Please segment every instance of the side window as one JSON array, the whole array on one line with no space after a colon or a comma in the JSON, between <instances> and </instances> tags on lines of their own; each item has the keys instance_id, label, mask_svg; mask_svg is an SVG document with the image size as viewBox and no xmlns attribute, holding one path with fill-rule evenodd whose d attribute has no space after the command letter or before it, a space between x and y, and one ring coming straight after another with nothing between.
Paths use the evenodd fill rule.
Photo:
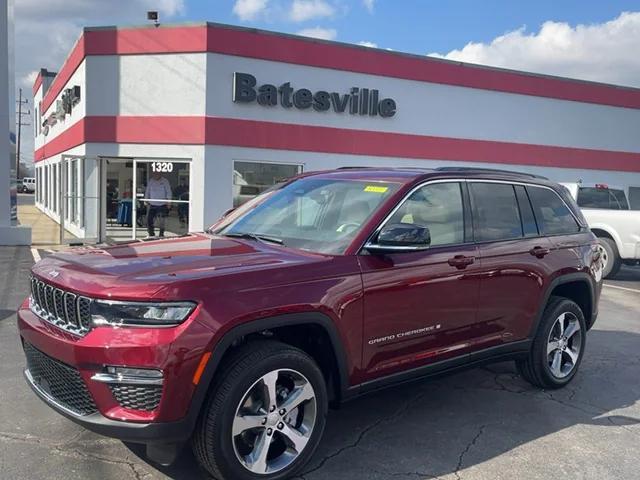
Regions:
<instances>
[{"instance_id":1,"label":"side window","mask_svg":"<svg viewBox=\"0 0 640 480\"><path fill-rule=\"evenodd\" d=\"M493 241L517 238L524 236L514 187L508 184L472 182L469 186L472 197L476 222L475 239L479 241Z\"/></svg>"},{"instance_id":2,"label":"side window","mask_svg":"<svg viewBox=\"0 0 640 480\"><path fill-rule=\"evenodd\" d=\"M525 237L537 236L539 232L537 226L531 204L524 186L520 185L514 186L522 221L523 231Z\"/></svg>"},{"instance_id":3,"label":"side window","mask_svg":"<svg viewBox=\"0 0 640 480\"><path fill-rule=\"evenodd\" d=\"M436 183L425 186L414 192L401 206L394 214L387 223L399 223L418 224L429 228L432 246L464 243L464 212L460 183L451 183Z\"/></svg>"},{"instance_id":4,"label":"side window","mask_svg":"<svg viewBox=\"0 0 640 480\"><path fill-rule=\"evenodd\" d=\"M546 235L563 234L569 234L578 232L580 227L567 206L555 192L547 188L527 186L527 189L541 233Z\"/></svg>"}]
</instances>

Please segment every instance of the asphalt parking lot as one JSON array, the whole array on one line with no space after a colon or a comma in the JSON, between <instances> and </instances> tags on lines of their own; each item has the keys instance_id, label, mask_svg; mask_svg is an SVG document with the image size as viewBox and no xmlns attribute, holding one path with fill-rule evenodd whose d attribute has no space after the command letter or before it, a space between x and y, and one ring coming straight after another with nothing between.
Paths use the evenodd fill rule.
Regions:
<instances>
[{"instance_id":1,"label":"asphalt parking lot","mask_svg":"<svg viewBox=\"0 0 640 480\"><path fill-rule=\"evenodd\" d=\"M588 336L587 351L579 373L570 387L554 392L536 390L520 378L511 363L497 364L436 380L397 387L353 401L331 413L323 442L303 476L304 480L421 478L458 479L640 479L640 268L624 269L616 280L605 282L598 321ZM33 395L22 378L23 360L15 324L15 308L27 293L27 277L33 259L28 248L1 247L0 252L0 448L0 479L198 479L207 477L198 470L188 449L170 468L159 468L144 461L141 449L88 432L50 410Z\"/></svg>"}]
</instances>

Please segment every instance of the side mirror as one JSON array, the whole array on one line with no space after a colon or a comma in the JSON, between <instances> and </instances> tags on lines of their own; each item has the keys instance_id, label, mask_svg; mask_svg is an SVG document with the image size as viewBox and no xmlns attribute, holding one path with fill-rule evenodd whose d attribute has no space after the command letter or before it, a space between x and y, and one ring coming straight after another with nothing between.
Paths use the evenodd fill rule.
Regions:
<instances>
[{"instance_id":1,"label":"side mirror","mask_svg":"<svg viewBox=\"0 0 640 480\"><path fill-rule=\"evenodd\" d=\"M395 224L389 224L384 226L379 233L375 243L369 243L365 245L366 249L372 252L403 251L413 251L424 250L429 248L431 240L429 230L426 226L403 223L397 223Z\"/></svg>"}]
</instances>

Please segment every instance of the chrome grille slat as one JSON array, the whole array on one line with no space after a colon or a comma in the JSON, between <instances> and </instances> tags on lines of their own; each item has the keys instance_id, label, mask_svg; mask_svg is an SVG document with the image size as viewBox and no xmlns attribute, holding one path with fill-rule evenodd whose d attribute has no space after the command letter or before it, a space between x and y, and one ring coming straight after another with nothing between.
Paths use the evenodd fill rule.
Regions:
<instances>
[{"instance_id":1,"label":"chrome grille slat","mask_svg":"<svg viewBox=\"0 0 640 480\"><path fill-rule=\"evenodd\" d=\"M84 336L90 330L91 324L91 318L90 309L92 300L50 285L36 277L31 277L31 297L32 311L41 318L56 326L74 334Z\"/></svg>"}]
</instances>

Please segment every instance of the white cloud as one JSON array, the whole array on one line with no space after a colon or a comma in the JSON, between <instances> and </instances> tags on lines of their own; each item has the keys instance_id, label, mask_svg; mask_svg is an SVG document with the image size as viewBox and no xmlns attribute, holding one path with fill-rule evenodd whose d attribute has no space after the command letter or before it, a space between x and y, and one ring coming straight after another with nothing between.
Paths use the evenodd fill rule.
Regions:
<instances>
[{"instance_id":1,"label":"white cloud","mask_svg":"<svg viewBox=\"0 0 640 480\"><path fill-rule=\"evenodd\" d=\"M489 43L469 43L459 50L453 50L444 55L433 53L429 55L447 59L570 77L588 80L640 87L640 12L625 12L613 20L598 24L572 26L563 22L546 21L538 32L528 33L524 27L497 37Z\"/></svg>"},{"instance_id":2,"label":"white cloud","mask_svg":"<svg viewBox=\"0 0 640 480\"><path fill-rule=\"evenodd\" d=\"M335 13L335 8L324 0L293 0L289 14L290 21L301 22L313 19L332 17Z\"/></svg>"},{"instance_id":3,"label":"white cloud","mask_svg":"<svg viewBox=\"0 0 640 480\"><path fill-rule=\"evenodd\" d=\"M337 32L335 29L318 27L312 27L314 28L309 28L298 31L297 34L300 35L319 39L328 40L334 40L337 36Z\"/></svg>"},{"instance_id":4,"label":"white cloud","mask_svg":"<svg viewBox=\"0 0 640 480\"><path fill-rule=\"evenodd\" d=\"M233 13L239 17L242 21L249 21L257 19L261 15L265 13L267 9L269 0L236 0L236 1L233 7Z\"/></svg>"},{"instance_id":5,"label":"white cloud","mask_svg":"<svg viewBox=\"0 0 640 480\"><path fill-rule=\"evenodd\" d=\"M375 0L362 0L362 2L365 7L369 12L369 13L373 13L374 8Z\"/></svg>"},{"instance_id":6,"label":"white cloud","mask_svg":"<svg viewBox=\"0 0 640 480\"><path fill-rule=\"evenodd\" d=\"M29 99L29 108L33 111L30 95L34 80L40 68L46 68L51 71L58 71L79 36L84 26L93 26L133 24L145 24L147 10L157 10L160 14L160 21L171 21L185 13L185 0L59 0L15 0L15 63L16 89L22 86L23 92ZM33 152L33 139L30 128L26 128L22 137L24 158L31 159Z\"/></svg>"},{"instance_id":7,"label":"white cloud","mask_svg":"<svg viewBox=\"0 0 640 480\"><path fill-rule=\"evenodd\" d=\"M368 41L361 41L357 43L359 45L372 48L377 48L378 46L376 43Z\"/></svg>"}]
</instances>

